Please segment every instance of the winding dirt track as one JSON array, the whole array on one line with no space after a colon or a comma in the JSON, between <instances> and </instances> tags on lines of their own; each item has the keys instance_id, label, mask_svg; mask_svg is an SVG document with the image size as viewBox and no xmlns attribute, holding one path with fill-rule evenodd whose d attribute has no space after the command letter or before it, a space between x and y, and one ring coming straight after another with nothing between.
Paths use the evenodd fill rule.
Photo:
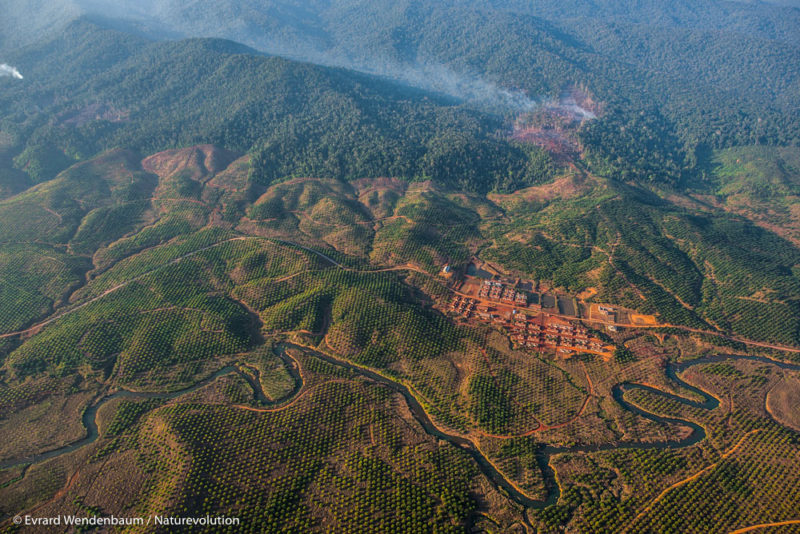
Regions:
<instances>
[{"instance_id":1,"label":"winding dirt track","mask_svg":"<svg viewBox=\"0 0 800 534\"><path fill-rule=\"evenodd\" d=\"M625 530L626 533L636 522L640 518L650 511L654 505L664 498L669 492L692 481L697 479L701 476L717 467L720 463L728 458L738 450L748 437L763 430L761 429L756 429L747 433L730 449L722 455L718 461L708 466L694 474L686 478L671 485L665 489L644 508L637 514Z\"/></svg>"},{"instance_id":2,"label":"winding dirt track","mask_svg":"<svg viewBox=\"0 0 800 534\"><path fill-rule=\"evenodd\" d=\"M184 259L229 242L249 239L243 236L228 239L190 252L175 258L165 263L138 275L105 291L99 295L58 313L53 316L26 329L7 333L0 335L0 338L5 338L23 335L35 332L47 325L105 297L106 296L123 288L165 267L176 263Z\"/></svg>"},{"instance_id":3,"label":"winding dirt track","mask_svg":"<svg viewBox=\"0 0 800 534\"><path fill-rule=\"evenodd\" d=\"M351 272L370 273L375 273L397 271L412 271L430 277L430 273L410 263L377 269L360 270L345 266L329 256L321 252L297 243L286 240L253 236L237 236L190 252L173 259L159 266L138 275L105 291L99 295L74 306L32 326L22 330L0 334L0 339L34 333L43 327L145 277L167 266L229 242L252 239L273 242L300 249L316 255L322 258L338 268ZM689 332L712 335L726 340L738 342L748 345L795 353L800 353L800 348L750 340L717 332L670 324L642 325L637 324L623 325L616 326L635 328L675 328ZM575 317L551 313L549 315L571 319ZM446 286L448 290L456 294L476 298L460 293Z\"/></svg>"},{"instance_id":4,"label":"winding dirt track","mask_svg":"<svg viewBox=\"0 0 800 534\"><path fill-rule=\"evenodd\" d=\"M778 522L760 524L746 527L732 531L728 534L740 534L766 528L794 525L800 524L800 519L796 520L790 520Z\"/></svg>"},{"instance_id":5,"label":"winding dirt track","mask_svg":"<svg viewBox=\"0 0 800 534\"><path fill-rule=\"evenodd\" d=\"M730 336L720 332L698 329L665 323L663 324L650 325L632 324L616 324L619 326L633 328L674 328L695 333L707 334L731 341L739 342L749 345L795 353L800 353L800 348L782 345L756 341L734 336ZM291 246L297 247L317 255L330 262L340 268L353 272L363 272L367 273L395 271L402 270L410 270L428 276L432 276L428 272L411 264L407 264L374 270L358 270L344 266L321 252L309 248L289 241L281 240L274 240L276 241ZM568 316L552 313L548 315L570 319L576 319L572 316ZM475 299L473 295L467 295L454 290L448 287L453 293ZM602 321L594 321L596 322L605 323Z\"/></svg>"}]
</instances>

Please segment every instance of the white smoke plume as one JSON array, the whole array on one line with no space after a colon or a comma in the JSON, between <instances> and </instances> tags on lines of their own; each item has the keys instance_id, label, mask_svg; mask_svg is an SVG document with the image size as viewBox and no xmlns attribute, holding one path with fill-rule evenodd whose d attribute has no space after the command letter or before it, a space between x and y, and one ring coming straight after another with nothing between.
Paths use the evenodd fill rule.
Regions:
<instances>
[{"instance_id":1,"label":"white smoke plume","mask_svg":"<svg viewBox=\"0 0 800 534\"><path fill-rule=\"evenodd\" d=\"M260 38L253 40L245 40L245 44L270 54L274 54L298 61L305 61L326 66L344 68L391 79L420 89L437 92L473 104L498 110L521 112L530 112L542 104L532 99L522 91L503 88L475 73L459 72L446 65L418 58L416 61L399 61L380 56L354 57L332 50L322 50L309 43L287 43L283 41Z\"/></svg>"},{"instance_id":2,"label":"white smoke plume","mask_svg":"<svg viewBox=\"0 0 800 534\"><path fill-rule=\"evenodd\" d=\"M597 118L597 115L591 111L579 105L576 100L575 97L569 94L562 94L557 103L552 103L551 107L571 114L575 119L586 120L593 120Z\"/></svg>"},{"instance_id":3,"label":"white smoke plume","mask_svg":"<svg viewBox=\"0 0 800 534\"><path fill-rule=\"evenodd\" d=\"M23 79L23 77L19 71L14 67L4 63L0 65L0 76L10 76L17 79Z\"/></svg>"},{"instance_id":4,"label":"white smoke plume","mask_svg":"<svg viewBox=\"0 0 800 534\"><path fill-rule=\"evenodd\" d=\"M457 73L445 65L424 63L393 65L389 68L381 69L377 73L409 84L424 89L440 92L474 104L525 112L534 110L539 104L527 96L524 92L506 89L486 80L475 74Z\"/></svg>"}]
</instances>

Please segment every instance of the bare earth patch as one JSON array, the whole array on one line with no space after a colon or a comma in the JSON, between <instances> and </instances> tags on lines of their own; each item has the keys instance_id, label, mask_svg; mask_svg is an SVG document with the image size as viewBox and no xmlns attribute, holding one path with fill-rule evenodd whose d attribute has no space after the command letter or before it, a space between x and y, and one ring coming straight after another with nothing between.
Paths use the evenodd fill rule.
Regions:
<instances>
[{"instance_id":1,"label":"bare earth patch","mask_svg":"<svg viewBox=\"0 0 800 534\"><path fill-rule=\"evenodd\" d=\"M584 176L574 174L570 174L556 179L552 182L546 184L529 187L510 194L492 194L486 195L490 200L501 205L522 201L529 202L546 202L558 199L563 199L574 198L586 193L592 188L591 181Z\"/></svg>"},{"instance_id":2,"label":"bare earth patch","mask_svg":"<svg viewBox=\"0 0 800 534\"><path fill-rule=\"evenodd\" d=\"M156 174L161 178L172 176L180 172L188 172L193 180L204 181L210 177L224 170L240 156L236 153L210 145L199 145L193 147L163 151L145 158L142 162L142 167L147 171Z\"/></svg>"},{"instance_id":3,"label":"bare earth patch","mask_svg":"<svg viewBox=\"0 0 800 534\"><path fill-rule=\"evenodd\" d=\"M770 391L766 397L766 409L775 420L784 425L795 430L800 431L800 380L793 376L787 376L784 380L779 383Z\"/></svg>"}]
</instances>

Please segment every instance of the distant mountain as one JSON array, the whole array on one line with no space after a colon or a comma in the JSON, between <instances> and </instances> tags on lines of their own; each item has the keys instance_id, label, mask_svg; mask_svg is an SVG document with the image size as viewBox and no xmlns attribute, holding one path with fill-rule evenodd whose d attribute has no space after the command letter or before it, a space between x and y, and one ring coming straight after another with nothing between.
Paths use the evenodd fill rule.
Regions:
<instances>
[{"instance_id":1,"label":"distant mountain","mask_svg":"<svg viewBox=\"0 0 800 534\"><path fill-rule=\"evenodd\" d=\"M3 15L0 19L0 51L6 51L35 42L62 29L68 23L78 17L85 11L71 0L12 0L3 3Z\"/></svg>"},{"instance_id":2,"label":"distant mountain","mask_svg":"<svg viewBox=\"0 0 800 534\"><path fill-rule=\"evenodd\" d=\"M25 170L33 182L45 181L70 164L111 148L122 147L147 153L200 143L214 143L223 147L254 154L254 173L264 184L286 176L321 176L342 179L382 176L435 179L471 190L510 189L544 177L549 164L541 149L519 146L495 135L504 125L498 117L466 109L454 99L426 93L383 79L352 72L265 56L238 43L216 39L192 39L174 42L153 42L80 20L69 25L61 35L48 42L19 50L8 56L25 74L25 79L0 86L0 128L11 141L5 146L17 169Z\"/></svg>"},{"instance_id":3,"label":"distant mountain","mask_svg":"<svg viewBox=\"0 0 800 534\"><path fill-rule=\"evenodd\" d=\"M146 0L122 7L106 0L56 0L40 10L26 0L9 0L8 16L0 24L0 43L4 48L37 39L81 13L90 13L101 25L151 37L215 37L233 40L272 54L383 75L419 87L469 99L481 99L496 87L523 92L532 98L555 97L567 83L583 86L596 98L632 115L657 109L666 122L664 127L677 133L683 142L692 145L702 141L720 147L756 142L784 144L800 141L800 9L760 2L748 3L717 0L640 1L546 0L537 2L483 0L455 1L278 0L263 2L233 0L180 2L172 0Z\"/></svg>"},{"instance_id":4,"label":"distant mountain","mask_svg":"<svg viewBox=\"0 0 800 534\"><path fill-rule=\"evenodd\" d=\"M151 0L122 8L101 0L57 0L35 17L30 17L30 3L9 0L10 23L2 23L3 61L15 61L41 84L51 69L65 71L34 99L27 82L9 88L25 87L17 101L5 99L14 124L21 122L15 108L56 110L47 104L57 102L64 117L99 105L96 116L120 119L104 123L100 147L81 137L66 152L91 153L112 143L130 143L144 151L209 141L247 151L256 140L273 139L269 144L285 161L297 146L330 145L337 135L318 129L319 120L297 120L294 112L276 129L272 118L264 119L275 91L251 78L259 62L238 60L263 52L370 73L466 101L479 101L482 109L514 114L560 94L567 87L578 87L605 112L601 120L586 124L578 136L593 161L611 175L677 182L692 174L699 152L745 144L800 144L800 75L800 10L759 3L686 0L670 3L652 1L603 3L584 0L530 2L477 0L457 2L331 0L254 2L197 0L191 3ZM364 144L337 144L336 156L309 149L322 159L310 166L337 175L381 174L414 175L421 167L404 160L418 158L428 134L397 126L403 113L394 104L375 106L360 114L321 113L338 125L333 131L364 132L364 139L376 139L380 156L363 156ZM232 39L252 48L247 49L228 41L215 41L214 50L200 51L212 41L161 48L144 43L178 35ZM485 137L503 126L483 114L478 135L468 128L467 138ZM247 63L243 79L264 92L242 88L230 91L231 76L240 76L243 63ZM67 22L79 12L91 12L92 31ZM238 58L231 70L211 68L219 53ZM125 59L130 50L146 47L154 57ZM335 89L345 102L355 100L351 85ZM85 45L112 29L116 32L111 41ZM31 47L6 46L48 35ZM71 41L53 39L60 23ZM463 134L461 125L449 129L451 141ZM293 105L300 107L306 87L302 85ZM302 106L305 111L324 109L320 103ZM359 165L338 163L341 158L359 160ZM303 166L315 160L305 153ZM402 158L386 157L400 150Z\"/></svg>"},{"instance_id":5,"label":"distant mountain","mask_svg":"<svg viewBox=\"0 0 800 534\"><path fill-rule=\"evenodd\" d=\"M544 0L535 2L495 0L479 1L475 4L489 4L495 9L503 9L518 13L530 14L552 20L588 20L645 25L655 28L677 28L721 31L729 33L739 33L751 38L786 41L795 44L800 44L800 36L797 31L800 15L796 0L765 2L756 0L747 2L723 0L678 0L667 2L656 0L618 0L611 2L599 0ZM575 26L577 34L590 35Z\"/></svg>"},{"instance_id":6,"label":"distant mountain","mask_svg":"<svg viewBox=\"0 0 800 534\"><path fill-rule=\"evenodd\" d=\"M800 9L800 0L734 0L742 3L759 5L768 4L799 9Z\"/></svg>"}]
</instances>

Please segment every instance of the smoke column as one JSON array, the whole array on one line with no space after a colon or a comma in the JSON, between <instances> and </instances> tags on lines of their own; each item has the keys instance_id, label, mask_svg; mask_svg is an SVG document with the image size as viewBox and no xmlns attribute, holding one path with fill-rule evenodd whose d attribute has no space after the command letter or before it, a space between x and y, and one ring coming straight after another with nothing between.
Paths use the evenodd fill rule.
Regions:
<instances>
[{"instance_id":1,"label":"smoke column","mask_svg":"<svg viewBox=\"0 0 800 534\"><path fill-rule=\"evenodd\" d=\"M0 65L0 76L10 76L17 79L23 79L23 77L20 73L16 68L4 63Z\"/></svg>"},{"instance_id":2,"label":"smoke column","mask_svg":"<svg viewBox=\"0 0 800 534\"><path fill-rule=\"evenodd\" d=\"M420 89L437 92L474 104L491 108L525 112L531 111L539 107L540 103L530 98L522 91L505 89L483 78L477 74L458 72L446 65L419 59L415 61L398 61L379 56L355 58L333 51L316 48L313 44L294 43L288 44L280 40L261 39L244 39L246 44L267 53L298 61L304 61L326 66L344 68L391 79Z\"/></svg>"}]
</instances>

